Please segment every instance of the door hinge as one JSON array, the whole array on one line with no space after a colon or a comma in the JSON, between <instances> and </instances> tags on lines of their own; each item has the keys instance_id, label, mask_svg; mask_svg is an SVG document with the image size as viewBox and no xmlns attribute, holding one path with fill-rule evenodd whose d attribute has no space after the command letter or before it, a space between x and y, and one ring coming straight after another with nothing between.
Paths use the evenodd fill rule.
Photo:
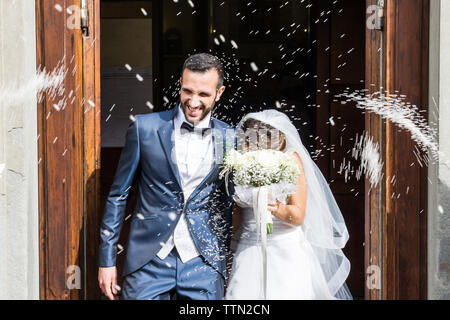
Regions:
<instances>
[{"instance_id":1,"label":"door hinge","mask_svg":"<svg viewBox=\"0 0 450 320\"><path fill-rule=\"evenodd\" d=\"M376 17L375 24L375 29L378 30L383 30L385 23L384 9L385 5L385 1L383 0L378 0L377 3Z\"/></svg>"},{"instance_id":2,"label":"door hinge","mask_svg":"<svg viewBox=\"0 0 450 320\"><path fill-rule=\"evenodd\" d=\"M89 13L88 0L81 0L81 28L83 36L88 37L89 37Z\"/></svg>"}]
</instances>

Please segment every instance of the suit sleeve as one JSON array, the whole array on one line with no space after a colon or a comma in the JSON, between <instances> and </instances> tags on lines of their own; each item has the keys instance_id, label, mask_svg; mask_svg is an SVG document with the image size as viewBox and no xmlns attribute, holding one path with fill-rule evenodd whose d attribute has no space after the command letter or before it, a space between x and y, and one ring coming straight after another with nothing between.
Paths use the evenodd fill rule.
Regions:
<instances>
[{"instance_id":1,"label":"suit sleeve","mask_svg":"<svg viewBox=\"0 0 450 320\"><path fill-rule=\"evenodd\" d=\"M125 146L122 151L113 184L107 198L100 233L99 260L99 267L112 267L116 265L117 244L123 224L127 200L140 162L140 150L138 124L138 116L135 120L127 129Z\"/></svg>"}]
</instances>

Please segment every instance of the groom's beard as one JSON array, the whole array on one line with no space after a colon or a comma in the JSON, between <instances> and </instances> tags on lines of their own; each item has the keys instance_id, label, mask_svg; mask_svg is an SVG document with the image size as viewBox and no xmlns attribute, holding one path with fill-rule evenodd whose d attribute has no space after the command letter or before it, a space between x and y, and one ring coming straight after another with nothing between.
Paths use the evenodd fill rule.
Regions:
<instances>
[{"instance_id":1,"label":"groom's beard","mask_svg":"<svg viewBox=\"0 0 450 320\"><path fill-rule=\"evenodd\" d=\"M216 94L210 107L208 108L203 104L201 104L201 106L197 107L204 110L199 120L196 120L195 123L192 123L193 125L205 119L214 109L216 103L217 93ZM188 101L184 103L182 103L183 108L182 108L185 115L186 117L186 109L190 106Z\"/></svg>"}]
</instances>

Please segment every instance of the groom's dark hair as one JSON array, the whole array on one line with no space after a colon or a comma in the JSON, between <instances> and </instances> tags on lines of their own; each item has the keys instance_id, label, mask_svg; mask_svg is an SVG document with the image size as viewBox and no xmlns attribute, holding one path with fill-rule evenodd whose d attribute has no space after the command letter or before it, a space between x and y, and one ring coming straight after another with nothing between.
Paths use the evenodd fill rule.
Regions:
<instances>
[{"instance_id":1,"label":"groom's dark hair","mask_svg":"<svg viewBox=\"0 0 450 320\"><path fill-rule=\"evenodd\" d=\"M196 72L204 73L214 68L218 73L219 76L218 89L223 86L224 82L224 69L223 65L220 60L216 57L210 54L204 53L200 53L189 56L183 64L182 75L186 69Z\"/></svg>"}]
</instances>

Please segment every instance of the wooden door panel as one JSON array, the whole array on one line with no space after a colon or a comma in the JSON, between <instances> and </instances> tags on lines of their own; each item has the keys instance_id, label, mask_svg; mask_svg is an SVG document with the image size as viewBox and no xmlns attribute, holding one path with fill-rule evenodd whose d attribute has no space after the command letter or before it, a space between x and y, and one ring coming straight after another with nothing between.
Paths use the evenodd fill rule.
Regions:
<instances>
[{"instance_id":1,"label":"wooden door panel","mask_svg":"<svg viewBox=\"0 0 450 320\"><path fill-rule=\"evenodd\" d=\"M54 99L47 97L38 106L38 144L40 161L39 172L40 277L40 299L82 299L95 296L98 291L97 278L97 252L98 234L97 209L99 202L100 116L99 75L95 71L99 64L99 25L95 23L95 18L99 11L99 1L87 1L90 14L89 27L89 37L83 37L78 20L81 0L52 1L36 0L37 52L37 64L49 71L53 70L60 62L66 72L63 98L60 111L53 107L61 98Z\"/></svg>"},{"instance_id":2,"label":"wooden door panel","mask_svg":"<svg viewBox=\"0 0 450 320\"><path fill-rule=\"evenodd\" d=\"M426 299L427 285L427 254L426 250L427 236L427 167L421 167L412 151L416 144L412 139L410 133L400 129L394 124L387 121L385 130L386 166L385 197L385 210L383 214L383 299ZM399 93L405 95L407 101L413 105L417 105L426 119L428 108L428 56L429 0L393 0L386 3L386 25L385 34L386 42L384 55L385 69L385 88L389 94Z\"/></svg>"},{"instance_id":3,"label":"wooden door panel","mask_svg":"<svg viewBox=\"0 0 450 320\"><path fill-rule=\"evenodd\" d=\"M385 176L376 188L372 189L369 180L366 178L365 187L366 193L365 208L365 270L372 265L381 267L382 263L381 248L382 230L382 226L380 222L383 209L383 188ZM365 87L369 89L368 93L378 92L383 84L383 74L380 70L383 62L380 53L379 48L383 46L383 33L378 30L366 28L366 50ZM366 113L365 118L365 122L366 130L373 139L373 142L383 146L383 124L378 115L371 113ZM382 298L381 293L381 287L373 287L365 286L365 299L378 300ZM366 0L366 7L377 5L377 0ZM384 149L382 146L380 152L383 159L385 158Z\"/></svg>"},{"instance_id":4,"label":"wooden door panel","mask_svg":"<svg viewBox=\"0 0 450 320\"><path fill-rule=\"evenodd\" d=\"M64 82L65 97L71 92L71 98L61 103L59 112L54 106L64 97L58 96L54 98L47 96L38 105L38 118L39 186L40 290L40 299L80 299L83 295L83 287L70 289L66 284L70 275L77 274L82 270L83 262L82 250L83 244L83 110L81 82L82 47L80 30L65 27L69 14L66 9L71 5L80 6L80 1L36 0L37 52L37 64L49 71L53 70L60 64L67 72ZM55 9L58 4L64 8L60 11Z\"/></svg>"},{"instance_id":5,"label":"wooden door panel","mask_svg":"<svg viewBox=\"0 0 450 320\"><path fill-rule=\"evenodd\" d=\"M364 14L365 10L364 2L340 2L335 4L330 1L321 1L316 4L314 21L319 20L315 27L315 36L317 40L316 67L316 102L317 106L316 117L316 135L321 139L316 147L321 150L321 155L316 162L329 183L348 228L350 237L344 251L351 264L351 271L346 283L355 298L364 298L364 201L365 197L364 184L364 176L358 181L355 177L355 172L349 172L346 180L345 170L340 172L341 164L350 162L355 171L359 166L359 161L353 160L351 152L357 135L362 135L364 130L364 114L352 104L343 104L334 97L346 90L359 90L364 88L364 83L360 81L365 78L364 51Z\"/></svg>"},{"instance_id":6,"label":"wooden door panel","mask_svg":"<svg viewBox=\"0 0 450 320\"><path fill-rule=\"evenodd\" d=\"M99 225L99 221L97 213L100 205L100 182L101 130L100 126L101 116L101 100L100 91L101 87L99 70L100 66L100 26L98 17L100 16L100 1L88 1L89 15L89 37L82 37L83 53L82 69L83 75L83 92L84 110L83 114L84 156L84 189L83 198L85 199L84 203L83 248L85 286L84 293L84 299L94 299L99 297L100 291L98 284L97 275L98 270L97 266L99 234L100 230Z\"/></svg>"}]
</instances>

